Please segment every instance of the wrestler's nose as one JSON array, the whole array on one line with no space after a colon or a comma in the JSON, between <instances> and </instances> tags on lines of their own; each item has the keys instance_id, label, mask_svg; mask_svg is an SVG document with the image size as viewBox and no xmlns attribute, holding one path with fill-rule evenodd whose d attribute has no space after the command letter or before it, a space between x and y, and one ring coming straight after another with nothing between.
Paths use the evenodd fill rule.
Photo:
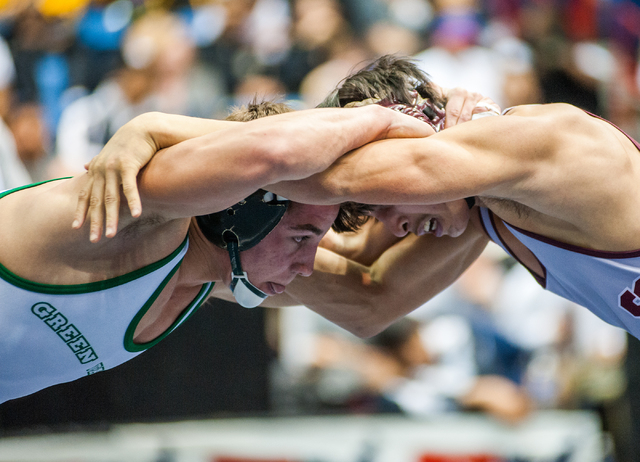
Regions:
<instances>
[{"instance_id":1,"label":"wrestler's nose","mask_svg":"<svg viewBox=\"0 0 640 462\"><path fill-rule=\"evenodd\" d=\"M391 233L398 237L405 237L409 232L409 221L408 217L397 212L394 207L383 207L376 211L374 216L385 225Z\"/></svg>"},{"instance_id":2,"label":"wrestler's nose","mask_svg":"<svg viewBox=\"0 0 640 462\"><path fill-rule=\"evenodd\" d=\"M293 272L298 275L305 277L309 276L313 273L315 257L317 247L313 247L313 248L306 250L295 262L292 267Z\"/></svg>"}]
</instances>

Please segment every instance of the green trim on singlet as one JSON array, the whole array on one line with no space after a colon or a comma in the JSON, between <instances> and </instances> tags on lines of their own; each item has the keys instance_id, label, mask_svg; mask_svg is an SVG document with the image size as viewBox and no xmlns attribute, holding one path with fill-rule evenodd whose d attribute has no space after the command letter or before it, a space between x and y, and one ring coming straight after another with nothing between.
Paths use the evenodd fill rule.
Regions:
<instances>
[{"instance_id":1,"label":"green trim on singlet","mask_svg":"<svg viewBox=\"0 0 640 462\"><path fill-rule=\"evenodd\" d=\"M27 189L51 182L55 181L64 180L72 178L73 177L64 177L60 178L52 179L42 181L35 183L22 186L7 190L6 191L0 192L0 199L14 192L16 192L22 190Z\"/></svg>"},{"instance_id":2,"label":"green trim on singlet","mask_svg":"<svg viewBox=\"0 0 640 462\"><path fill-rule=\"evenodd\" d=\"M126 274L102 281L81 284L63 285L56 285L33 282L16 275L0 264L0 278L15 286L32 292L57 295L63 295L89 293L108 289L125 284L155 271L167 264L180 253L187 244L188 240L186 236L181 245L168 256L156 262L139 269ZM179 262L175 267L180 267Z\"/></svg>"},{"instance_id":3,"label":"green trim on singlet","mask_svg":"<svg viewBox=\"0 0 640 462\"><path fill-rule=\"evenodd\" d=\"M150 342L139 344L134 343L133 338L135 330L143 316L144 316L173 276L180 265L177 265L166 278L132 320L125 333L124 340L124 348L130 352L138 352L146 350L157 344L172 332L179 325L191 317L209 295L214 286L213 282L203 284L201 289L198 294L194 299L182 312L167 330Z\"/></svg>"},{"instance_id":4,"label":"green trim on singlet","mask_svg":"<svg viewBox=\"0 0 640 462\"><path fill-rule=\"evenodd\" d=\"M78 294L96 292L112 288L135 280L157 270L168 263L180 253L187 244L188 240L188 235L183 241L178 248L173 251L170 255L156 262L144 267L126 274L102 281L81 284L61 285L54 285L34 282L19 276L13 273L0 263L0 278L15 286L31 292L47 294L60 295ZM29 188L53 181L67 179L69 178L60 178L15 188L0 194L0 199L10 193Z\"/></svg>"}]
</instances>

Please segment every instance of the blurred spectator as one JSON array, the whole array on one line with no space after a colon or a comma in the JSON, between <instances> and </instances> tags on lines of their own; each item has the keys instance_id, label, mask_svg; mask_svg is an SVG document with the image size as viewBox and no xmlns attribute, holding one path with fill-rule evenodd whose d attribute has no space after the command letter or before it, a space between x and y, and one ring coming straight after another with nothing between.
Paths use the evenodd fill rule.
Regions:
<instances>
[{"instance_id":1,"label":"blurred spectator","mask_svg":"<svg viewBox=\"0 0 640 462\"><path fill-rule=\"evenodd\" d=\"M390 54L395 54L409 56L418 52L421 48L421 41L420 37L416 32L393 23L383 22L378 22L370 27L367 31L366 36L366 42L373 56L380 56Z\"/></svg>"},{"instance_id":2,"label":"blurred spectator","mask_svg":"<svg viewBox=\"0 0 640 462\"><path fill-rule=\"evenodd\" d=\"M316 353L311 374L317 377L316 388L318 399L326 405L341 406L348 412L400 412L417 416L430 416L462 409L481 410L508 422L517 422L526 416L531 408L525 392L508 379L496 375L478 376L475 368L473 334L464 317L443 314L422 326L416 321L406 317L365 343L340 335L322 335L316 338ZM352 387L344 387L350 371L354 373ZM345 376L343 386L338 385L341 372Z\"/></svg>"},{"instance_id":3,"label":"blurred spectator","mask_svg":"<svg viewBox=\"0 0 640 462\"><path fill-rule=\"evenodd\" d=\"M16 96L19 102L35 102L41 104L44 118L49 130L55 130L61 111L61 96L70 84L70 67L68 53L75 40L74 20L87 2L56 2L51 0L43 2L26 2L25 6L13 20L10 35L10 43L17 71L16 88Z\"/></svg>"},{"instance_id":4,"label":"blurred spectator","mask_svg":"<svg viewBox=\"0 0 640 462\"><path fill-rule=\"evenodd\" d=\"M283 73L288 73L290 69L298 69L298 85L301 98L307 107L313 107L322 101L329 92L359 64L371 56L354 35L338 0L295 0L293 13L294 17L293 30L294 44L292 52L293 59L283 64Z\"/></svg>"},{"instance_id":5,"label":"blurred spectator","mask_svg":"<svg viewBox=\"0 0 640 462\"><path fill-rule=\"evenodd\" d=\"M13 88L16 78L16 69L14 63L13 57L6 41L0 36L0 118L6 121L13 98Z\"/></svg>"},{"instance_id":6,"label":"blurred spectator","mask_svg":"<svg viewBox=\"0 0 640 462\"><path fill-rule=\"evenodd\" d=\"M506 102L504 91L506 78L501 55L493 49L479 45L482 26L478 4L473 0L458 1L444 0L438 3L438 9L430 37L430 47L415 56L419 66L432 77L434 81L448 88L461 87L489 96L503 108Z\"/></svg>"},{"instance_id":7,"label":"blurred spectator","mask_svg":"<svg viewBox=\"0 0 640 462\"><path fill-rule=\"evenodd\" d=\"M107 74L111 73L122 65L120 46L125 33L133 18L134 6L131 0L93 0L76 23L76 43L72 50L71 57L72 86L81 86L92 92Z\"/></svg>"},{"instance_id":8,"label":"blurred spectator","mask_svg":"<svg viewBox=\"0 0 640 462\"><path fill-rule=\"evenodd\" d=\"M5 40L0 37L0 190L8 189L24 185L31 182L30 175L21 161L16 145L16 141L14 135L6 124L10 113L10 107L13 96L13 86L16 75L16 71L10 50Z\"/></svg>"},{"instance_id":9,"label":"blurred spectator","mask_svg":"<svg viewBox=\"0 0 640 462\"><path fill-rule=\"evenodd\" d=\"M236 107L246 105L255 100L280 100L285 96L286 90L284 84L275 77L263 75L249 75L239 84L234 95L233 103Z\"/></svg>"},{"instance_id":10,"label":"blurred spectator","mask_svg":"<svg viewBox=\"0 0 640 462\"><path fill-rule=\"evenodd\" d=\"M8 124L14 141L13 145L20 163L19 170L26 172L16 177L18 184L14 181L14 187L37 181L43 181L51 178L49 167L50 138L47 125L44 119L42 108L34 103L27 103L13 108L8 119Z\"/></svg>"},{"instance_id":11,"label":"blurred spectator","mask_svg":"<svg viewBox=\"0 0 640 462\"><path fill-rule=\"evenodd\" d=\"M239 81L250 72L260 72L262 69L256 69L256 59L251 53L247 44L246 31L248 18L257 0L235 0L216 3L214 1L214 7L204 9L198 8L198 12L204 15L216 35L209 43L201 46L200 54L204 62L211 63L222 73L225 93L232 94ZM194 21L194 27L199 23Z\"/></svg>"},{"instance_id":12,"label":"blurred spectator","mask_svg":"<svg viewBox=\"0 0 640 462\"><path fill-rule=\"evenodd\" d=\"M138 19L126 33L122 47L122 53L125 65L101 83L94 92L71 103L64 111L57 131L56 160L57 176L82 172L84 164L96 155L115 131L136 115L151 111L159 111L203 117L213 116L218 104L223 100L219 83L214 73L196 65L194 45L189 38L185 27L178 17L168 12L152 11Z\"/></svg>"},{"instance_id":13,"label":"blurred spectator","mask_svg":"<svg viewBox=\"0 0 640 462\"><path fill-rule=\"evenodd\" d=\"M4 121L0 121L0 191L25 185L31 183L31 178L27 170L18 155L13 134Z\"/></svg>"}]
</instances>

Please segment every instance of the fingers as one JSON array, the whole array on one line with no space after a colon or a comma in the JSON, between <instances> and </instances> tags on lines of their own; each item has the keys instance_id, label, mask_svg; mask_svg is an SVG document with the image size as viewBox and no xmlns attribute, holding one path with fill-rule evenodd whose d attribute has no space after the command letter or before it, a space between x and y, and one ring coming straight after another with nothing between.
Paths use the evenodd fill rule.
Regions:
<instances>
[{"instance_id":1,"label":"fingers","mask_svg":"<svg viewBox=\"0 0 640 462\"><path fill-rule=\"evenodd\" d=\"M86 175L87 180L85 184L80 191L78 195L78 200L74 217L74 221L72 225L72 229L80 229L84 223L87 212L89 205L90 191L92 190L93 180L90 176Z\"/></svg>"},{"instance_id":2,"label":"fingers","mask_svg":"<svg viewBox=\"0 0 640 462\"><path fill-rule=\"evenodd\" d=\"M128 165L109 162L98 165L94 159L85 166L89 171L86 176L87 180L80 190L76 210L74 216L73 229L80 229L85 223L89 221L89 237L91 242L99 242L103 234L108 238L112 238L117 234L119 222L121 197L120 192L121 186L133 218L140 217L142 210L141 201L137 187L137 174L141 167L132 164Z\"/></svg>"},{"instance_id":3,"label":"fingers","mask_svg":"<svg viewBox=\"0 0 640 462\"><path fill-rule=\"evenodd\" d=\"M479 101L474 109L472 118L474 119L479 116L492 115L500 115L501 109L499 105L489 98L484 98Z\"/></svg>"},{"instance_id":4,"label":"fingers","mask_svg":"<svg viewBox=\"0 0 640 462\"><path fill-rule=\"evenodd\" d=\"M390 117L388 128L385 132L379 135L377 139L404 138L420 138L430 136L435 134L435 130L427 123L411 115L405 114L399 111L393 109L387 108L388 114Z\"/></svg>"},{"instance_id":5,"label":"fingers","mask_svg":"<svg viewBox=\"0 0 640 462\"><path fill-rule=\"evenodd\" d=\"M456 88L449 90L447 104L445 110L446 114L445 123L445 128L449 128L458 124L471 120L476 104L484 98L481 94L474 92L470 92L461 88Z\"/></svg>"},{"instance_id":6,"label":"fingers","mask_svg":"<svg viewBox=\"0 0 640 462\"><path fill-rule=\"evenodd\" d=\"M118 224L120 201L120 197L119 188L120 184L116 172L109 168L106 172L106 179L104 193L104 208L106 215L106 225L105 236L110 238L115 236Z\"/></svg>"},{"instance_id":7,"label":"fingers","mask_svg":"<svg viewBox=\"0 0 640 462\"><path fill-rule=\"evenodd\" d=\"M94 243L98 242L102 238L103 229L104 211L102 206L105 192L105 180L100 176L96 176L93 183L93 187L91 191L91 196L89 202L89 208L88 213L90 228L90 241Z\"/></svg>"},{"instance_id":8,"label":"fingers","mask_svg":"<svg viewBox=\"0 0 640 462\"><path fill-rule=\"evenodd\" d=\"M137 185L137 171L128 170L123 173L122 184L123 191L129 207L132 217L140 217L142 207Z\"/></svg>"}]
</instances>

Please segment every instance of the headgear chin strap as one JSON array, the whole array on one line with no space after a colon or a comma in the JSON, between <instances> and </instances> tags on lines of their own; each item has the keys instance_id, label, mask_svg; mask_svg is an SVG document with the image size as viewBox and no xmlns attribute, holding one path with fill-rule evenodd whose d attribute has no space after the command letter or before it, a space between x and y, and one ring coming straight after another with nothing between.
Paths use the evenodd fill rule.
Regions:
<instances>
[{"instance_id":1,"label":"headgear chin strap","mask_svg":"<svg viewBox=\"0 0 640 462\"><path fill-rule=\"evenodd\" d=\"M238 304L246 308L252 308L256 307L266 299L268 295L256 287L248 280L248 276L246 272L242 270L238 248L238 244L233 240L227 244L232 270L232 278L230 288Z\"/></svg>"},{"instance_id":2,"label":"headgear chin strap","mask_svg":"<svg viewBox=\"0 0 640 462\"><path fill-rule=\"evenodd\" d=\"M223 211L196 217L199 228L207 239L219 247L228 250L232 271L230 288L237 302L245 308L252 308L257 306L268 296L248 280L247 273L243 271L240 260L240 252L248 249L256 245L270 233L278 224L287 210L290 201L286 199L263 190L258 191Z\"/></svg>"}]
</instances>

